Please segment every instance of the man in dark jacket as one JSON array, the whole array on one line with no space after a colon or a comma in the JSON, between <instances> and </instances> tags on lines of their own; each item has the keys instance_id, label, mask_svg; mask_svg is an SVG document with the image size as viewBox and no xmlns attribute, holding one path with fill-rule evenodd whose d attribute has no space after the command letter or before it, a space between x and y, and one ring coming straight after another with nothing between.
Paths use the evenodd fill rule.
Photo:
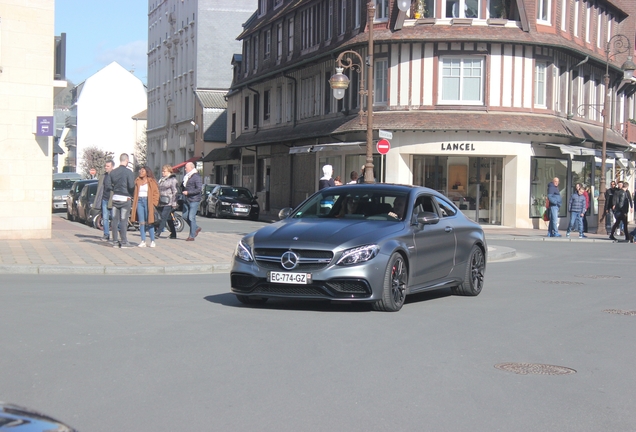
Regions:
<instances>
[{"instance_id":1,"label":"man in dark jacket","mask_svg":"<svg viewBox=\"0 0 636 432\"><path fill-rule=\"evenodd\" d=\"M192 162L188 162L185 166L186 173L183 180L183 194L184 198L183 203L183 210L182 214L184 219L190 227L189 236L185 241L193 241L202 229L196 225L196 216L201 199L202 185L201 177Z\"/></svg>"},{"instance_id":2,"label":"man in dark jacket","mask_svg":"<svg viewBox=\"0 0 636 432\"><path fill-rule=\"evenodd\" d=\"M570 232L574 229L576 224L578 224L579 234L579 238L584 238L588 237L584 235L583 218L587 209L587 201L584 194L584 190L579 184L577 191L571 197L568 206L568 210L570 213L570 221L566 233L566 237L570 237Z\"/></svg>"},{"instance_id":3,"label":"man in dark jacket","mask_svg":"<svg viewBox=\"0 0 636 432\"><path fill-rule=\"evenodd\" d=\"M109 175L107 180L109 189L113 191L112 202L112 227L113 234L112 247L130 248L133 247L127 240L128 219L130 215L131 208L134 191L135 176L131 170L127 168L129 160L129 156L123 152L120 157L120 166L112 171ZM118 242L117 237L118 232L117 227L119 227L119 232L121 239L121 243Z\"/></svg>"},{"instance_id":4,"label":"man in dark jacket","mask_svg":"<svg viewBox=\"0 0 636 432\"><path fill-rule=\"evenodd\" d=\"M630 209L626 191L628 186L626 183L620 184L621 188L614 193L614 204L613 209L616 220L611 230L610 239L617 240L614 236L615 231L622 223L625 229L623 229L626 241L630 241L630 235L628 231L628 223L627 218Z\"/></svg>"},{"instance_id":5,"label":"man in dark jacket","mask_svg":"<svg viewBox=\"0 0 636 432\"><path fill-rule=\"evenodd\" d=\"M613 196L616 191L616 182L612 180L610 187L605 192L605 224L607 235L611 234L611 227L614 221L612 209L613 205Z\"/></svg>"},{"instance_id":6,"label":"man in dark jacket","mask_svg":"<svg viewBox=\"0 0 636 432\"><path fill-rule=\"evenodd\" d=\"M558 225L559 209L562 204L562 200L558 186L559 184L559 178L555 177L552 182L548 183L547 195L549 203L549 214L550 218L548 232L548 237L562 237L558 232Z\"/></svg>"}]
</instances>

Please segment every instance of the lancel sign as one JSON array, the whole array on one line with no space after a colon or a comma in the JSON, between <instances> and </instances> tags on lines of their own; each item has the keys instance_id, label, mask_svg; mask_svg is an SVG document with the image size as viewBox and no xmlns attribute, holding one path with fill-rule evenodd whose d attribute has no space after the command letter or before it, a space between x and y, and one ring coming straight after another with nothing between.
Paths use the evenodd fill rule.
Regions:
<instances>
[{"instance_id":1,"label":"lancel sign","mask_svg":"<svg viewBox=\"0 0 636 432\"><path fill-rule=\"evenodd\" d=\"M471 152L475 151L475 148L474 143L441 143L441 150L444 151L458 151Z\"/></svg>"}]
</instances>

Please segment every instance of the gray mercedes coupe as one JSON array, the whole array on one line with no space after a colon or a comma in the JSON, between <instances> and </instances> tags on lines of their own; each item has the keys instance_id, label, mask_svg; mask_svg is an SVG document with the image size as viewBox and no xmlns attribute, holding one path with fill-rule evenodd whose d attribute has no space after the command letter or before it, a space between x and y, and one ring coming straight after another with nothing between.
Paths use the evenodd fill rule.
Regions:
<instances>
[{"instance_id":1,"label":"gray mercedes coupe","mask_svg":"<svg viewBox=\"0 0 636 432\"><path fill-rule=\"evenodd\" d=\"M280 213L281 220L245 236L238 244L232 258L231 289L241 303L248 304L262 304L270 298L307 299L372 303L375 310L396 311L401 309L408 294L448 287L456 295L477 296L483 288L487 251L486 240L482 228L468 218L445 196L428 188L402 185L380 184L359 184L333 187L321 190L308 198L295 209L283 209Z\"/></svg>"}]
</instances>

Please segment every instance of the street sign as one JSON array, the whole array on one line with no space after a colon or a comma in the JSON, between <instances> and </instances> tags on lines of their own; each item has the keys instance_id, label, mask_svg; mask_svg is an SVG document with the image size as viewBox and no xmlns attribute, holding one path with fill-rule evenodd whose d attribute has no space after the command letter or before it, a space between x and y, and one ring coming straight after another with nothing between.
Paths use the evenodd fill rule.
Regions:
<instances>
[{"instance_id":1,"label":"street sign","mask_svg":"<svg viewBox=\"0 0 636 432\"><path fill-rule=\"evenodd\" d=\"M391 139L393 138L393 136L392 132L380 129L378 134L380 138Z\"/></svg>"},{"instance_id":2,"label":"street sign","mask_svg":"<svg viewBox=\"0 0 636 432\"><path fill-rule=\"evenodd\" d=\"M383 154L383 155L388 153L390 149L390 142L386 139L382 139L377 142L376 146L378 153Z\"/></svg>"}]
</instances>

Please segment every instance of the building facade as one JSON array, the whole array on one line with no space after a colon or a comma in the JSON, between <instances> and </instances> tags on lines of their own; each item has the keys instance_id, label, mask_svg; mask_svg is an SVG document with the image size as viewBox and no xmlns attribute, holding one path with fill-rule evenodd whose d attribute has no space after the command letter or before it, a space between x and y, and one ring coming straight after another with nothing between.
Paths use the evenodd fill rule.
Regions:
<instances>
[{"instance_id":1,"label":"building facade","mask_svg":"<svg viewBox=\"0 0 636 432\"><path fill-rule=\"evenodd\" d=\"M287 0L260 0L258 9L238 37L243 43L242 59L234 65L234 79L228 98L228 148L241 149L241 170L253 171L253 190L270 204L270 211L297 204L317 190L322 164L333 164L335 174L346 180L351 171L359 171L366 159L366 128L366 98L359 93L363 86L373 91L373 134L376 142L380 130L392 133L391 150L382 158L374 148L374 176L381 181L428 186L449 195L463 212L480 223L520 227L544 228L543 214L548 181L560 176L563 198L568 199L575 183L589 184L593 198L589 216L596 215L603 139L603 94L610 93L606 135L606 180L624 178L633 184L634 164L630 156L635 138L630 120L634 118L636 80L624 76L621 66L634 52L636 6L633 2L568 0L415 0L407 11L399 11L396 1L384 0L371 3L376 7L370 24L365 0L321 0L302 2ZM373 65L373 80L366 75L370 67L344 69L351 83L342 100L334 99L328 81L335 71L337 55L351 49ZM369 24L373 26L373 54L367 52ZM608 66L610 86L605 90L603 77ZM596 216L588 218L593 227ZM607 62L608 41L611 53Z\"/></svg>"},{"instance_id":2,"label":"building facade","mask_svg":"<svg viewBox=\"0 0 636 432\"><path fill-rule=\"evenodd\" d=\"M0 177L0 239L34 239L51 237L52 177L54 121L53 117L55 45L54 24L54 0L35 0L30 2L10 1L0 2L0 102L0 161L3 167ZM38 118L45 118L44 122L38 127Z\"/></svg>"},{"instance_id":3,"label":"building facade","mask_svg":"<svg viewBox=\"0 0 636 432\"><path fill-rule=\"evenodd\" d=\"M132 73L116 62L112 62L73 88L72 93L73 103L60 140L65 146L64 171L79 172L84 152L88 147L96 147L103 151L111 151L116 161L121 153L131 154L131 162L134 162L135 144L143 139L146 120L136 116L147 108L146 88L141 80Z\"/></svg>"},{"instance_id":4,"label":"building facade","mask_svg":"<svg viewBox=\"0 0 636 432\"><path fill-rule=\"evenodd\" d=\"M202 153L207 154L203 139L197 140L197 132L206 130L209 125L198 123L196 110L198 90L228 90L232 77L229 63L234 53L241 48L235 36L242 30L241 26L253 12L254 0L237 0L229 3L218 0L149 0L148 31L148 165L156 170L165 164L184 166L185 161L199 161Z\"/></svg>"}]
</instances>

